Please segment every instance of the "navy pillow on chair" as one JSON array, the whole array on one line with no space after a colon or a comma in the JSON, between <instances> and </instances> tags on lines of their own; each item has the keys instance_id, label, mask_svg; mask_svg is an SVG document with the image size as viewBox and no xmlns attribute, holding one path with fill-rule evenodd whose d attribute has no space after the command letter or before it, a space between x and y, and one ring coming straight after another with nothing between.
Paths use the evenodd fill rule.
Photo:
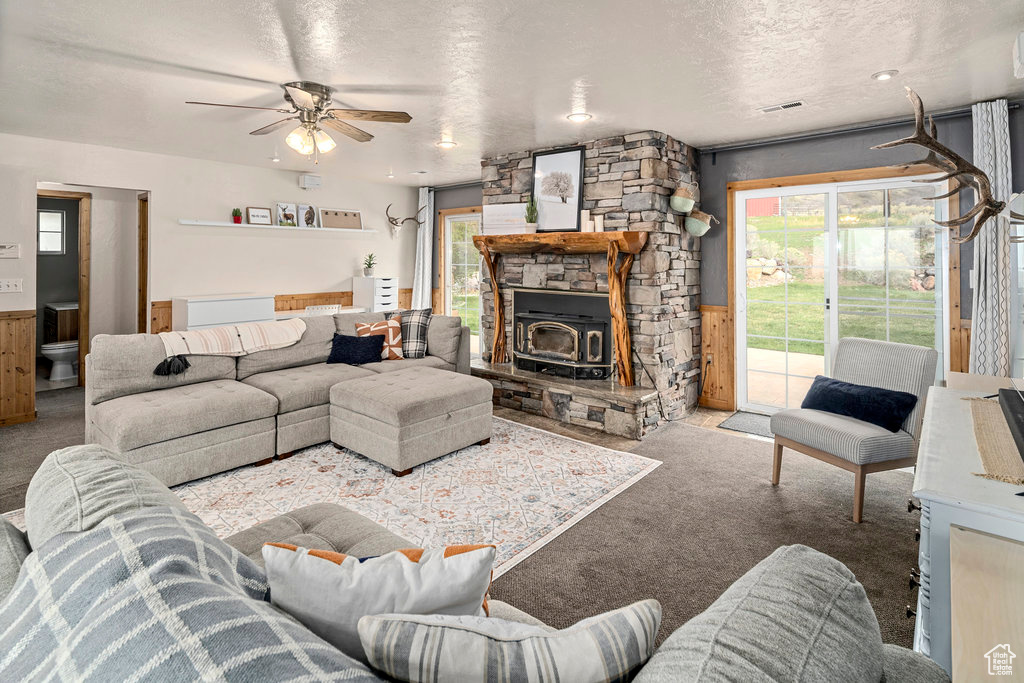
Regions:
<instances>
[{"instance_id":1,"label":"navy pillow on chair","mask_svg":"<svg viewBox=\"0 0 1024 683\"><path fill-rule=\"evenodd\" d=\"M331 365L341 363L353 365L380 362L385 339L384 335L354 336L343 335L335 333L333 339L331 352L326 362Z\"/></svg>"},{"instance_id":2,"label":"navy pillow on chair","mask_svg":"<svg viewBox=\"0 0 1024 683\"><path fill-rule=\"evenodd\" d=\"M817 410L850 417L877 425L895 433L899 430L916 405L917 397L909 393L850 383L818 375L802 402L801 408Z\"/></svg>"}]
</instances>

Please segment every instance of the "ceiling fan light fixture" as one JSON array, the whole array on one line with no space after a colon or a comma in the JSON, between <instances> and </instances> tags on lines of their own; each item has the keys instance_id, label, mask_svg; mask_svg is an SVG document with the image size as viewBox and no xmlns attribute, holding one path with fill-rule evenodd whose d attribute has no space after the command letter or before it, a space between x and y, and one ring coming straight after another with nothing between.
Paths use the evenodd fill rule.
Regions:
<instances>
[{"instance_id":1,"label":"ceiling fan light fixture","mask_svg":"<svg viewBox=\"0 0 1024 683\"><path fill-rule=\"evenodd\" d=\"M576 123L582 123L587 121L591 119L592 115L586 112L581 111L577 112L573 112L566 116L567 120Z\"/></svg>"},{"instance_id":2,"label":"ceiling fan light fixture","mask_svg":"<svg viewBox=\"0 0 1024 683\"><path fill-rule=\"evenodd\" d=\"M292 131L285 139L285 143L291 148L299 153L307 156L313 154L315 147L314 139L309 130L304 126L299 126Z\"/></svg>"},{"instance_id":3,"label":"ceiling fan light fixture","mask_svg":"<svg viewBox=\"0 0 1024 683\"><path fill-rule=\"evenodd\" d=\"M314 131L314 138L317 149L319 153L325 153L329 152L335 148L337 144L329 134L318 128Z\"/></svg>"}]
</instances>

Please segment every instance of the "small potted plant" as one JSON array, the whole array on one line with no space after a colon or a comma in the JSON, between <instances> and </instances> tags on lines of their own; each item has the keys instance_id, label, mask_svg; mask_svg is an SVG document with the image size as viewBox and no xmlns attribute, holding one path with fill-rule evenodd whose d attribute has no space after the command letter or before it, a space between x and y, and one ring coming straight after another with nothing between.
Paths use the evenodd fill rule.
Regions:
<instances>
[{"instance_id":1,"label":"small potted plant","mask_svg":"<svg viewBox=\"0 0 1024 683\"><path fill-rule=\"evenodd\" d=\"M535 198L531 195L525 206L526 233L536 233L538 225L538 208Z\"/></svg>"},{"instance_id":2,"label":"small potted plant","mask_svg":"<svg viewBox=\"0 0 1024 683\"><path fill-rule=\"evenodd\" d=\"M242 224L242 211L238 208L234 208L231 213L233 220L234 224Z\"/></svg>"},{"instance_id":3,"label":"small potted plant","mask_svg":"<svg viewBox=\"0 0 1024 683\"><path fill-rule=\"evenodd\" d=\"M376 259L374 253L370 253L366 255L363 261L363 273L365 277L373 277L374 268L376 263Z\"/></svg>"}]
</instances>

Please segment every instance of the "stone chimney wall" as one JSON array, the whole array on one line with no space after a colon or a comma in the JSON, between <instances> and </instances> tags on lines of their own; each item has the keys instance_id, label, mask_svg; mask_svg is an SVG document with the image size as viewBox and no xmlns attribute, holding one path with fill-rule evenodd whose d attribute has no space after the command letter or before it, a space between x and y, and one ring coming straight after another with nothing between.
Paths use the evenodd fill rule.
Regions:
<instances>
[{"instance_id":1,"label":"stone chimney wall","mask_svg":"<svg viewBox=\"0 0 1024 683\"><path fill-rule=\"evenodd\" d=\"M700 240L682 230L682 217L670 212L668 198L680 184L689 183L696 189L698 182L695 150L662 132L646 131L581 143L585 146L583 208L604 216L605 231L625 230L650 232L648 243L634 263L627 284L627 314L634 350L634 372L638 386L658 387L662 407L654 406L644 418L645 432L663 421L679 417L697 403L701 350L700 327ZM506 307L506 335L511 335L511 287L523 287L586 292L608 292L607 259L605 254L578 255L528 254L501 256L498 271ZM484 205L525 202L530 196L533 173L532 153L550 148L501 155L481 161ZM484 360L489 361L494 319L490 281L482 283L481 339Z\"/></svg>"}]
</instances>

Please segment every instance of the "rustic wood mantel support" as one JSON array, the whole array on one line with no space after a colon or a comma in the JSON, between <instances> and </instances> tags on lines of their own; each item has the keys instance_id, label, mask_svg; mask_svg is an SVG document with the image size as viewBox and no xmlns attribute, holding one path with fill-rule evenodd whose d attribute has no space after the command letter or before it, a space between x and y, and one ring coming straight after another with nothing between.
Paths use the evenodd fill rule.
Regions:
<instances>
[{"instance_id":1,"label":"rustic wood mantel support","mask_svg":"<svg viewBox=\"0 0 1024 683\"><path fill-rule=\"evenodd\" d=\"M481 253L489 273L494 301L494 335L492 345L492 363L503 363L508 361L506 342L504 305L497 276L498 256L503 253L551 253L562 254L607 253L608 263L609 301L619 385L634 386L634 375L631 354L631 341L625 307L625 293L626 281L635 257L647 243L648 233L638 231L611 231L593 233L569 232L505 235L480 235L473 238L474 244Z\"/></svg>"}]
</instances>

